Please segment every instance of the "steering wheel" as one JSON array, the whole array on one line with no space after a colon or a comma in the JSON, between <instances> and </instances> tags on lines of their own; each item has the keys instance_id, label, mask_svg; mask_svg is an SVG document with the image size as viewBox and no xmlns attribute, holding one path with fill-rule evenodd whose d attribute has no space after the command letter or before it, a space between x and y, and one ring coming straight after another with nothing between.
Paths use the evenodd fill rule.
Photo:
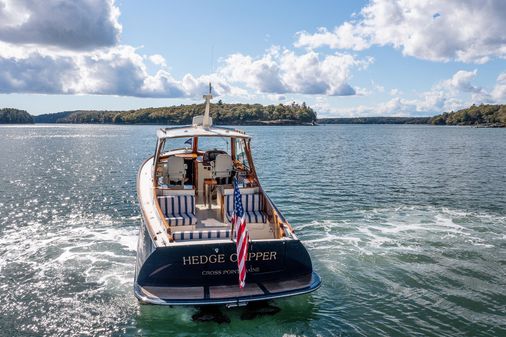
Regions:
<instances>
[{"instance_id":1,"label":"steering wheel","mask_svg":"<svg viewBox=\"0 0 506 337\"><path fill-rule=\"evenodd\" d=\"M207 165L210 165L210 162L214 161L216 158L218 154L227 154L226 151L220 150L216 150L216 149L214 150L210 150L205 152L203 156L203 163Z\"/></svg>"}]
</instances>

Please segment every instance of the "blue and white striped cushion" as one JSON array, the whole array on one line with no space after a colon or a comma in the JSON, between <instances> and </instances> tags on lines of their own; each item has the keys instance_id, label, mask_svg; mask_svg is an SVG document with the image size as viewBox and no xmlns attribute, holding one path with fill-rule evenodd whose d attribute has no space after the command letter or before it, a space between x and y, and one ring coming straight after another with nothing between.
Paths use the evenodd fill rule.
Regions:
<instances>
[{"instance_id":1,"label":"blue and white striped cushion","mask_svg":"<svg viewBox=\"0 0 506 337\"><path fill-rule=\"evenodd\" d=\"M199 240L218 239L229 239L231 234L231 230L212 230L190 231L178 231L173 233L173 239L177 241Z\"/></svg>"},{"instance_id":2,"label":"blue and white striped cushion","mask_svg":"<svg viewBox=\"0 0 506 337\"><path fill-rule=\"evenodd\" d=\"M246 211L245 213L246 219L248 223L265 223L267 222L267 218L264 212L260 211Z\"/></svg>"},{"instance_id":3,"label":"blue and white striped cushion","mask_svg":"<svg viewBox=\"0 0 506 337\"><path fill-rule=\"evenodd\" d=\"M263 210L263 201L260 194L242 194L242 201L245 212L246 219L248 223L267 223L267 217ZM234 210L233 199L233 195L225 195L224 206L224 214L227 221L231 222L232 217Z\"/></svg>"},{"instance_id":4,"label":"blue and white striped cushion","mask_svg":"<svg viewBox=\"0 0 506 337\"><path fill-rule=\"evenodd\" d=\"M170 216L174 214L195 213L195 197L192 195L177 195L175 196L160 196L158 197L160 204L161 209L165 216Z\"/></svg>"},{"instance_id":5,"label":"blue and white striped cushion","mask_svg":"<svg viewBox=\"0 0 506 337\"><path fill-rule=\"evenodd\" d=\"M263 206L261 202L262 200L260 196L260 194L244 194L243 196L242 194L242 199L243 207L245 211L259 211L263 209Z\"/></svg>"},{"instance_id":6,"label":"blue and white striped cushion","mask_svg":"<svg viewBox=\"0 0 506 337\"><path fill-rule=\"evenodd\" d=\"M193 225L197 223L197 218L192 214L181 214L183 215L179 215L168 217L165 218L170 226L176 226Z\"/></svg>"},{"instance_id":7,"label":"blue and white striped cushion","mask_svg":"<svg viewBox=\"0 0 506 337\"><path fill-rule=\"evenodd\" d=\"M169 224L169 225L173 226L186 225L192 225L197 223L197 219L194 214L195 214L195 197L192 195L179 195L175 196L159 196L158 199L160 206L161 210Z\"/></svg>"}]
</instances>

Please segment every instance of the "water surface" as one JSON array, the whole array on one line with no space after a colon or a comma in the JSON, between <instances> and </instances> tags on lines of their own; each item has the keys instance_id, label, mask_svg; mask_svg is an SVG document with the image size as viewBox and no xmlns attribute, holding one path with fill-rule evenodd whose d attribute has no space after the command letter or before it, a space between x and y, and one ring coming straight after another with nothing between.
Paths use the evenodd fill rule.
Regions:
<instances>
[{"instance_id":1,"label":"water surface","mask_svg":"<svg viewBox=\"0 0 506 337\"><path fill-rule=\"evenodd\" d=\"M292 224L312 255L315 267L323 279L323 287L311 295L276 301L282 311L278 315L247 321L240 321L241 309L226 310L231 324L192 323L193 308L171 308L139 305L132 293L136 240L140 219L135 192L135 178L138 165L154 151L156 126L48 125L0 126L0 336L166 336L225 335L272 336L294 335L315 336L390 336L395 335L454 336L465 335L498 336L506 333L506 131L501 129L481 129L458 127L351 125L308 127L244 127L253 137L254 159L264 187Z\"/></svg>"}]
</instances>

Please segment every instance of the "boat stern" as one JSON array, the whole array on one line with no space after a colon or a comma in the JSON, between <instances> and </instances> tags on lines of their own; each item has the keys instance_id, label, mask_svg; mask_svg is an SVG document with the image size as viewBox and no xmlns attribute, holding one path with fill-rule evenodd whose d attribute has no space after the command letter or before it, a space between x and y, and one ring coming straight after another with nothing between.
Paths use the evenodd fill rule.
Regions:
<instances>
[{"instance_id":1,"label":"boat stern","mask_svg":"<svg viewBox=\"0 0 506 337\"><path fill-rule=\"evenodd\" d=\"M137 273L134 288L135 295L143 303L166 305L202 305L221 304L240 305L255 301L262 301L308 293L320 288L321 278L313 271L309 255L300 240L266 240L251 242L247 262L246 286L241 289L238 284L237 259L235 243L231 241L225 241L158 248L147 257Z\"/></svg>"}]
</instances>

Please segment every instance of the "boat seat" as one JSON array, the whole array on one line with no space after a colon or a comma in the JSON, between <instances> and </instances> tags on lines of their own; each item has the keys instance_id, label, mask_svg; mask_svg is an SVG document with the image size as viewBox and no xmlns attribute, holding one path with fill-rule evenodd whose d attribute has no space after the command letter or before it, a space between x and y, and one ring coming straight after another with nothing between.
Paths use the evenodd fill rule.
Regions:
<instances>
[{"instance_id":1,"label":"boat seat","mask_svg":"<svg viewBox=\"0 0 506 337\"><path fill-rule=\"evenodd\" d=\"M186 172L186 166L184 162L184 158L180 157L172 156L167 159L167 163L164 167L164 175L166 184L168 185L172 182L176 183L181 183L181 185L184 185Z\"/></svg>"},{"instance_id":2,"label":"boat seat","mask_svg":"<svg viewBox=\"0 0 506 337\"><path fill-rule=\"evenodd\" d=\"M241 194L243 207L247 223L267 223L267 214L263 210L263 200L262 196L258 193L251 194ZM227 222L230 223L233 215L234 209L234 194L229 194L224 196L224 217Z\"/></svg>"},{"instance_id":3,"label":"boat seat","mask_svg":"<svg viewBox=\"0 0 506 337\"><path fill-rule=\"evenodd\" d=\"M197 218L195 215L195 195L174 195L172 196L158 196L158 199L162 213L164 214L165 218L170 226L176 226L195 225L197 222Z\"/></svg>"},{"instance_id":4,"label":"boat seat","mask_svg":"<svg viewBox=\"0 0 506 337\"><path fill-rule=\"evenodd\" d=\"M231 156L227 154L219 153L212 164L212 170L213 170L212 174L214 179L223 184L228 184L232 175L233 171L233 162Z\"/></svg>"},{"instance_id":5,"label":"boat seat","mask_svg":"<svg viewBox=\"0 0 506 337\"><path fill-rule=\"evenodd\" d=\"M221 230L209 230L187 231L175 231L173 234L173 239L176 241L186 241L197 240L220 239L230 239L231 235L231 229L223 229Z\"/></svg>"}]
</instances>

